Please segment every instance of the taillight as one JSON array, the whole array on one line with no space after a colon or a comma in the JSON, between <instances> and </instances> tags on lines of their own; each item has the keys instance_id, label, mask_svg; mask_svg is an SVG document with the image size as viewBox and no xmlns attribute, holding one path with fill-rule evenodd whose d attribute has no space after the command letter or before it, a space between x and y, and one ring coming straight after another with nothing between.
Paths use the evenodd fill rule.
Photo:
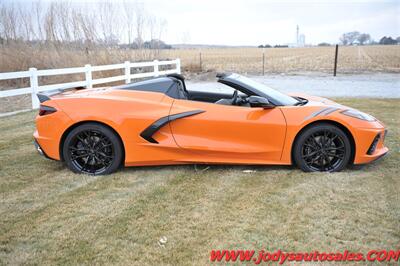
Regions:
<instances>
[{"instance_id":1,"label":"taillight","mask_svg":"<svg viewBox=\"0 0 400 266\"><path fill-rule=\"evenodd\" d=\"M42 105L40 105L39 116L42 116L50 114L56 112L57 110L53 107Z\"/></svg>"}]
</instances>

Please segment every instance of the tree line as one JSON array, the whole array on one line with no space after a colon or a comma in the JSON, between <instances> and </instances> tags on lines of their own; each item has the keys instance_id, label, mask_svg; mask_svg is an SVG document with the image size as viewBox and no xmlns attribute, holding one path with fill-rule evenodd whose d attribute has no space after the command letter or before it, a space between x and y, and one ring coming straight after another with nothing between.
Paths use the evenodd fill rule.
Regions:
<instances>
[{"instance_id":1,"label":"tree line","mask_svg":"<svg viewBox=\"0 0 400 266\"><path fill-rule=\"evenodd\" d=\"M29 43L40 43L65 44L89 47L94 45L115 46L124 43L123 47L137 49L148 48L160 49L171 48L161 40L166 29L166 20L155 16L147 11L143 3L126 1L121 2L103 1L89 4L60 1L45 2L37 1L25 3L21 2L0 2L0 43L6 44L12 42L21 41Z\"/></svg>"},{"instance_id":2,"label":"tree line","mask_svg":"<svg viewBox=\"0 0 400 266\"><path fill-rule=\"evenodd\" d=\"M390 45L399 44L400 42L400 36L395 39L390 36L385 36L381 38L378 42L372 39L369 33L361 33L357 31L351 31L353 32L344 33L339 39L342 45L360 45L373 44Z\"/></svg>"},{"instance_id":3,"label":"tree line","mask_svg":"<svg viewBox=\"0 0 400 266\"><path fill-rule=\"evenodd\" d=\"M345 33L340 36L339 40L341 45L378 45L376 44L385 45L393 45L400 44L400 36L395 39L390 36L384 36L378 41L373 40L370 35L371 34L365 33L361 33L357 31L353 31L351 32ZM272 45L267 44L265 45L258 45L258 48L277 48L288 47L288 45L276 45L272 46ZM333 44L326 42L322 42L317 45L320 46L330 46Z\"/></svg>"}]
</instances>

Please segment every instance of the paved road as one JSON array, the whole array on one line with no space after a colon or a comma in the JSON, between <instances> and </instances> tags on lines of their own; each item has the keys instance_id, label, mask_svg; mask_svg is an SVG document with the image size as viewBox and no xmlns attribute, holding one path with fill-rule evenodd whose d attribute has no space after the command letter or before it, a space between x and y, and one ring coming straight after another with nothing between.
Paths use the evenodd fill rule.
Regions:
<instances>
[{"instance_id":1,"label":"paved road","mask_svg":"<svg viewBox=\"0 0 400 266\"><path fill-rule=\"evenodd\" d=\"M295 75L291 76L281 75L255 76L248 76L254 79L282 92L300 92L318 96L331 97L356 97L391 98L400 98L400 74L378 74L346 75L334 77L330 76L304 75ZM187 84L188 90L214 90L224 92L229 92L225 85L208 81L204 82L200 81L192 81Z\"/></svg>"}]
</instances>

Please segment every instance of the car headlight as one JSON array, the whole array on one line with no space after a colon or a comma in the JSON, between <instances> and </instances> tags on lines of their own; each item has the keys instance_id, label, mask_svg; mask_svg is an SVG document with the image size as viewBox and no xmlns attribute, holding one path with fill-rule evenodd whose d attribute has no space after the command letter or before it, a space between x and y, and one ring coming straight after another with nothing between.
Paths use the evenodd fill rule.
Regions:
<instances>
[{"instance_id":1,"label":"car headlight","mask_svg":"<svg viewBox=\"0 0 400 266\"><path fill-rule=\"evenodd\" d=\"M359 111L357 110L353 110L349 109L349 110L342 111L341 113L348 116L359 119L371 122L377 120L372 116L367 114Z\"/></svg>"}]
</instances>

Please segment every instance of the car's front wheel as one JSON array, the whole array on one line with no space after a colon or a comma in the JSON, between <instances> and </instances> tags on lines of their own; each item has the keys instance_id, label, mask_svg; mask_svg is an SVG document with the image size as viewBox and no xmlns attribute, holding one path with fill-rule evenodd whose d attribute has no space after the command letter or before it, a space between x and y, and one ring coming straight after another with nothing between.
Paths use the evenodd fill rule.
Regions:
<instances>
[{"instance_id":1,"label":"car's front wheel","mask_svg":"<svg viewBox=\"0 0 400 266\"><path fill-rule=\"evenodd\" d=\"M322 171L326 171L330 172L339 171L346 167L350 160L351 156L351 145L348 136L338 127L330 124L322 123L310 127L304 130L295 142L293 157L295 162L302 170L307 172Z\"/></svg>"},{"instance_id":2,"label":"car's front wheel","mask_svg":"<svg viewBox=\"0 0 400 266\"><path fill-rule=\"evenodd\" d=\"M109 174L117 170L121 164L123 157L122 145L119 139L113 131L107 127L96 123L85 123L71 130L65 139L63 146L63 157L67 165L73 172L97 175Z\"/></svg>"}]
</instances>

